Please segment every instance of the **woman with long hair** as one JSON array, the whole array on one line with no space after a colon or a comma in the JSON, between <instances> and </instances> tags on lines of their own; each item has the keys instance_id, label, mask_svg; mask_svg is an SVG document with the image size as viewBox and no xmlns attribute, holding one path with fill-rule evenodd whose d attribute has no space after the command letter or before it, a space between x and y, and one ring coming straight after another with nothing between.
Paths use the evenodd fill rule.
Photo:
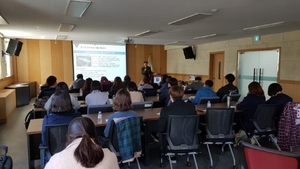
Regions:
<instances>
[{"instance_id":1,"label":"woman with long hair","mask_svg":"<svg viewBox=\"0 0 300 169\"><path fill-rule=\"evenodd\" d=\"M97 142L94 124L92 120L86 117L79 117L72 120L68 128L66 148L60 152L52 156L50 160L45 167L45 169L81 169L85 168L102 169L119 169L117 160L116 155L105 148L103 149Z\"/></svg>"},{"instance_id":2,"label":"woman with long hair","mask_svg":"<svg viewBox=\"0 0 300 169\"><path fill-rule=\"evenodd\" d=\"M118 76L116 77L115 78L113 84L109 92L109 98L112 98L115 94L116 96L116 94L118 90L123 88L124 90L125 86L124 87L123 83L120 77Z\"/></svg>"},{"instance_id":3,"label":"woman with long hair","mask_svg":"<svg viewBox=\"0 0 300 169\"><path fill-rule=\"evenodd\" d=\"M93 78L87 78L85 81L85 83L81 90L83 100L84 98L85 100L85 98L91 91L91 85L93 80L91 79Z\"/></svg>"}]
</instances>

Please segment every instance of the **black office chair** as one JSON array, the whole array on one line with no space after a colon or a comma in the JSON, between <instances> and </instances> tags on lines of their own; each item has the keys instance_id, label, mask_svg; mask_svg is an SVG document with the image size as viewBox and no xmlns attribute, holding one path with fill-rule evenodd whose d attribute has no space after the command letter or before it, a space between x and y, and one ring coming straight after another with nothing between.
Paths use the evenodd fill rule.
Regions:
<instances>
[{"instance_id":1,"label":"black office chair","mask_svg":"<svg viewBox=\"0 0 300 169\"><path fill-rule=\"evenodd\" d=\"M278 109L278 105L274 104L261 104L258 106L253 118L253 123L255 127L255 129L253 132L253 138L260 147L259 139L263 137L268 136L277 148L279 150L281 150L277 143L277 142L274 135L276 132L276 128L274 124L274 116Z\"/></svg>"},{"instance_id":2,"label":"black office chair","mask_svg":"<svg viewBox=\"0 0 300 169\"><path fill-rule=\"evenodd\" d=\"M126 117L124 118L114 118L111 122L109 133L107 138L103 137L100 137L100 140L107 142L110 151L114 152L118 158L122 163L128 163L128 167L130 167L130 162L134 161L134 159L136 159L138 167L140 169L139 159L137 158L141 156L142 149L141 136L141 125L142 117Z\"/></svg>"},{"instance_id":3,"label":"black office chair","mask_svg":"<svg viewBox=\"0 0 300 169\"><path fill-rule=\"evenodd\" d=\"M243 153L245 158L246 164L248 169L292 169L292 168L296 169L300 169L300 155L299 153L295 153L283 151L262 147L241 141L240 144L243 149Z\"/></svg>"},{"instance_id":4,"label":"black office chair","mask_svg":"<svg viewBox=\"0 0 300 169\"><path fill-rule=\"evenodd\" d=\"M206 110L205 121L205 126L206 134L207 132L206 138L203 144L206 144L210 159L211 164L211 168L213 165L213 161L210 150L209 145L212 144L223 144L221 152L221 154L223 154L225 145L227 144L230 150L233 160L233 165L234 169L236 167L236 163L234 155L232 149L231 144L233 144L235 140L234 141L235 137L232 127L233 125L234 109L230 108L209 108Z\"/></svg>"},{"instance_id":5,"label":"black office chair","mask_svg":"<svg viewBox=\"0 0 300 169\"><path fill-rule=\"evenodd\" d=\"M220 98L217 96L213 96L215 97L201 97L198 103L198 105L203 104L207 104L208 101L210 101L210 103L218 103Z\"/></svg>"},{"instance_id":6,"label":"black office chair","mask_svg":"<svg viewBox=\"0 0 300 169\"><path fill-rule=\"evenodd\" d=\"M110 91L110 90L112 86L112 84L105 84L107 85L102 85L101 88L102 90L100 91Z\"/></svg>"},{"instance_id":7,"label":"black office chair","mask_svg":"<svg viewBox=\"0 0 300 169\"><path fill-rule=\"evenodd\" d=\"M145 109L151 109L153 106L153 101L146 101L142 102L136 102L132 103L132 110Z\"/></svg>"},{"instance_id":8,"label":"black office chair","mask_svg":"<svg viewBox=\"0 0 300 169\"><path fill-rule=\"evenodd\" d=\"M153 88L154 89L143 89L144 92L146 97L149 96L157 96L157 89Z\"/></svg>"},{"instance_id":9,"label":"black office chair","mask_svg":"<svg viewBox=\"0 0 300 169\"><path fill-rule=\"evenodd\" d=\"M59 124L57 125L47 125L46 128L46 145L39 144L41 145L39 146L40 152L40 161L41 169L43 169L45 166L45 156L46 152L49 152L51 156L58 152L59 152L65 148L65 146L67 138L67 133L69 124Z\"/></svg>"},{"instance_id":10,"label":"black office chair","mask_svg":"<svg viewBox=\"0 0 300 169\"><path fill-rule=\"evenodd\" d=\"M195 154L198 154L199 150L199 145L198 134L200 134L200 131L198 129L199 115L169 115L167 125L167 129L165 133L160 133L160 139L161 139L160 143L162 156L161 159L161 167L163 167L164 166L163 161L163 156L168 156L170 163L170 165L171 169L174 167L172 167L171 156L177 155L175 154L179 153L183 153L187 155L187 166L190 166L189 157L189 155L192 155L194 160L195 166L198 169L198 167L196 159ZM166 139L167 143L168 143L167 148L165 148L164 141L162 140Z\"/></svg>"},{"instance_id":11,"label":"black office chair","mask_svg":"<svg viewBox=\"0 0 300 169\"><path fill-rule=\"evenodd\" d=\"M97 114L100 110L103 114L103 112L113 112L113 107L112 109L113 105L111 104L106 104L104 105L91 105L87 107L87 114Z\"/></svg>"},{"instance_id":12,"label":"black office chair","mask_svg":"<svg viewBox=\"0 0 300 169\"><path fill-rule=\"evenodd\" d=\"M237 102L239 99L241 95L239 94L230 94L232 95L227 94L223 96L221 100L221 103L226 103L227 101L227 96L230 96L230 100L234 102Z\"/></svg>"}]
</instances>

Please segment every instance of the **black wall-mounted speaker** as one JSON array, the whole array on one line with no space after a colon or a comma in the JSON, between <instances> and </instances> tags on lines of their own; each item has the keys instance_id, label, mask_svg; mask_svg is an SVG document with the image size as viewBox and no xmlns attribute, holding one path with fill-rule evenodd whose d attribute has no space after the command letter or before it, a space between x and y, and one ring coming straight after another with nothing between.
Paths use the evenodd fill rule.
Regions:
<instances>
[{"instance_id":1,"label":"black wall-mounted speaker","mask_svg":"<svg viewBox=\"0 0 300 169\"><path fill-rule=\"evenodd\" d=\"M10 39L8 46L6 50L6 53L9 53L11 55L19 56L20 52L22 48L23 43L19 41L12 39Z\"/></svg>"}]
</instances>

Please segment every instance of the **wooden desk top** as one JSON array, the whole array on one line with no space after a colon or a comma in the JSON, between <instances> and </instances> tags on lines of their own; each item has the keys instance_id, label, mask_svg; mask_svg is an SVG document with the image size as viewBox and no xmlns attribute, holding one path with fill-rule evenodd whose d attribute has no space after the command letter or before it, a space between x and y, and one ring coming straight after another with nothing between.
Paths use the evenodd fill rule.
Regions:
<instances>
[{"instance_id":1,"label":"wooden desk top","mask_svg":"<svg viewBox=\"0 0 300 169\"><path fill-rule=\"evenodd\" d=\"M196 105L196 109L198 113L198 114L202 115L206 115L205 114L207 108L207 105L206 104L202 104L200 105ZM212 103L211 106L211 108L227 108L227 103ZM235 106L232 108L235 108L236 104L237 103L233 103L230 105ZM240 110L235 110L235 112L243 112Z\"/></svg>"},{"instance_id":2,"label":"wooden desk top","mask_svg":"<svg viewBox=\"0 0 300 169\"><path fill-rule=\"evenodd\" d=\"M150 120L157 120L159 119L159 115L157 113L161 112L161 108L154 108L152 109L148 109L134 110L138 115L143 117L143 121ZM43 119L32 119L27 130L27 135L36 134L40 134L41 132L42 125ZM106 113L102 113L102 123L98 123L98 119L97 114L91 114L83 115L83 117L87 117L91 119L94 123L96 128L97 127L102 127L106 126L106 119L114 112L110 112Z\"/></svg>"}]
</instances>

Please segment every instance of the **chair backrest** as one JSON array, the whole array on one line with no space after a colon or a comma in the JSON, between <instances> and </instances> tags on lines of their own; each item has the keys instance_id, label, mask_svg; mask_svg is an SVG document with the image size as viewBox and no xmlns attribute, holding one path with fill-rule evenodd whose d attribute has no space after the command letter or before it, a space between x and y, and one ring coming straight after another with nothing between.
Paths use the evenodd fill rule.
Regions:
<instances>
[{"instance_id":1,"label":"chair backrest","mask_svg":"<svg viewBox=\"0 0 300 169\"><path fill-rule=\"evenodd\" d=\"M53 90L49 90L51 91L44 91L44 96L52 97L50 96L56 92Z\"/></svg>"},{"instance_id":2,"label":"chair backrest","mask_svg":"<svg viewBox=\"0 0 300 169\"><path fill-rule=\"evenodd\" d=\"M65 148L65 146L67 138L67 133L69 124L58 124L56 125L46 125L46 145L49 149L51 155L53 155L58 152L59 152Z\"/></svg>"},{"instance_id":3,"label":"chair backrest","mask_svg":"<svg viewBox=\"0 0 300 169\"><path fill-rule=\"evenodd\" d=\"M201 97L198 103L198 105L201 104L207 104L208 100L209 101L212 103L218 103L220 98L217 96L213 96L215 97Z\"/></svg>"},{"instance_id":4,"label":"chair backrest","mask_svg":"<svg viewBox=\"0 0 300 169\"><path fill-rule=\"evenodd\" d=\"M274 104L259 104L257 108L253 118L253 123L255 127L258 132L272 131L276 131L276 129L274 123L274 116L276 112L277 114L278 105Z\"/></svg>"},{"instance_id":5,"label":"chair backrest","mask_svg":"<svg viewBox=\"0 0 300 169\"><path fill-rule=\"evenodd\" d=\"M103 114L103 112L113 112L112 104L107 104L103 105L89 105L87 108L87 114L97 114L100 110Z\"/></svg>"},{"instance_id":6,"label":"chair backrest","mask_svg":"<svg viewBox=\"0 0 300 169\"><path fill-rule=\"evenodd\" d=\"M148 109L153 107L153 101L146 101L142 102L136 102L132 103L132 108L133 106L132 110L144 109Z\"/></svg>"},{"instance_id":7,"label":"chair backrest","mask_svg":"<svg viewBox=\"0 0 300 169\"><path fill-rule=\"evenodd\" d=\"M80 91L80 89L72 89L68 92L71 93L79 93Z\"/></svg>"},{"instance_id":8,"label":"chair backrest","mask_svg":"<svg viewBox=\"0 0 300 169\"><path fill-rule=\"evenodd\" d=\"M110 90L112 86L112 84L103 84L101 87L102 91L110 91Z\"/></svg>"},{"instance_id":9,"label":"chair backrest","mask_svg":"<svg viewBox=\"0 0 300 169\"><path fill-rule=\"evenodd\" d=\"M230 96L231 100L232 101L237 102L239 99L241 95L239 94L234 94L228 95L230 94L226 94L222 97L221 101L222 103L226 103L227 101L227 96Z\"/></svg>"},{"instance_id":10,"label":"chair backrest","mask_svg":"<svg viewBox=\"0 0 300 169\"><path fill-rule=\"evenodd\" d=\"M273 169L300 169L299 165L300 155L299 153L294 153L272 149L261 147L242 141L239 143L241 143L243 150L246 163L248 169L264 169L268 168Z\"/></svg>"},{"instance_id":11,"label":"chair backrest","mask_svg":"<svg viewBox=\"0 0 300 169\"><path fill-rule=\"evenodd\" d=\"M157 96L157 89L155 88L151 89L143 89L144 92L146 97L149 96Z\"/></svg>"},{"instance_id":12,"label":"chair backrest","mask_svg":"<svg viewBox=\"0 0 300 169\"><path fill-rule=\"evenodd\" d=\"M111 123L108 136L109 141L108 146L109 144L109 149L116 154L116 155L121 157L122 161L129 160L126 158L132 158L128 156L130 156L134 157L134 153L136 152L140 152L141 150L141 127L142 117L128 117L124 118L117 118L112 120ZM125 151L130 151L127 154L123 151L125 147Z\"/></svg>"},{"instance_id":13,"label":"chair backrest","mask_svg":"<svg viewBox=\"0 0 300 169\"><path fill-rule=\"evenodd\" d=\"M208 108L206 111L205 119L206 121L206 131L209 138L230 138L234 137L232 130L233 121L234 113L235 110L232 108Z\"/></svg>"},{"instance_id":14,"label":"chair backrest","mask_svg":"<svg viewBox=\"0 0 300 169\"><path fill-rule=\"evenodd\" d=\"M185 150L198 149L198 135L197 137L198 129L199 115L169 115L168 120L166 133L166 137L169 145L168 148L170 150Z\"/></svg>"}]
</instances>

